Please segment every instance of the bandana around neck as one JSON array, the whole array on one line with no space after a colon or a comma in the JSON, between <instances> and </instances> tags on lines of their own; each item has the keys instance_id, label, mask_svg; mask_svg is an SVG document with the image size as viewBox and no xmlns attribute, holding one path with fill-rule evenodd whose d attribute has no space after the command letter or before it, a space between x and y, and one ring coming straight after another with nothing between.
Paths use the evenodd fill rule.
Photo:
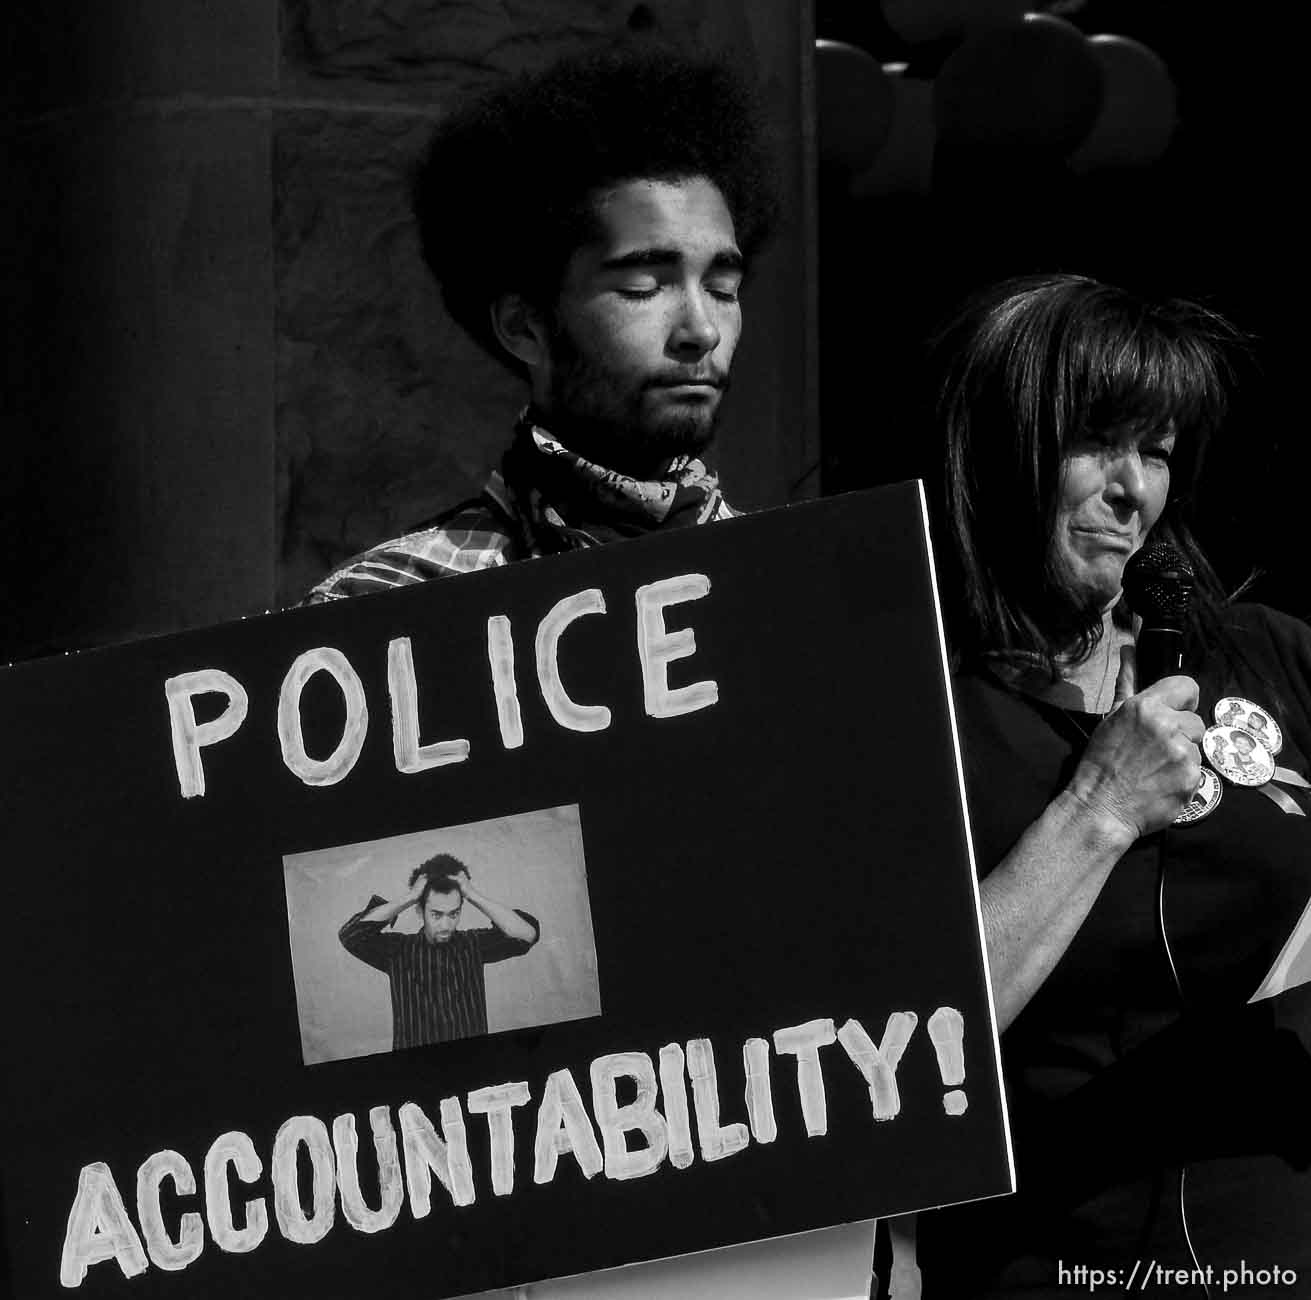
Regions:
<instances>
[{"instance_id":1,"label":"bandana around neck","mask_svg":"<svg viewBox=\"0 0 1311 1300\"><path fill-rule=\"evenodd\" d=\"M699 459L684 456L675 459L664 477L643 481L603 467L571 451L525 414L517 425L515 442L506 457L505 477L516 497L528 504L535 521L552 528L581 533L586 540L601 541L636 535L655 528L697 525L714 518L722 501L717 478Z\"/></svg>"}]
</instances>

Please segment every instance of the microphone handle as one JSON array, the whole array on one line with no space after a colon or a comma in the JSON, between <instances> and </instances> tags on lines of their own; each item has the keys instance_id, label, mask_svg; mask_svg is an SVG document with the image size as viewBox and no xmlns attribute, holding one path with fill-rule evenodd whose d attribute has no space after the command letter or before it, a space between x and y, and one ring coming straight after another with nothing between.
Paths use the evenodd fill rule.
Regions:
<instances>
[{"instance_id":1,"label":"microphone handle","mask_svg":"<svg viewBox=\"0 0 1311 1300\"><path fill-rule=\"evenodd\" d=\"M1184 634L1180 629L1165 627L1143 627L1140 631L1136 645L1136 688L1142 690L1164 677L1180 673L1182 669Z\"/></svg>"}]
</instances>

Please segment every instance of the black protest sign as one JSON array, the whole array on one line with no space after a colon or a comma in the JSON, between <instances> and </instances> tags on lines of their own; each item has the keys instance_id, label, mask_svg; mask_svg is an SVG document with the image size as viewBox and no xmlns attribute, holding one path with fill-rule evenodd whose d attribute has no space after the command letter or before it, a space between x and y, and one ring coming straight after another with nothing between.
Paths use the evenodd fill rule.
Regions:
<instances>
[{"instance_id":1,"label":"black protest sign","mask_svg":"<svg viewBox=\"0 0 1311 1300\"><path fill-rule=\"evenodd\" d=\"M0 672L10 931L2 952L10 1009L3 1180L5 1242L18 1295L444 1297L1009 1191L1011 1168L921 497L905 485L389 593Z\"/></svg>"}]
</instances>

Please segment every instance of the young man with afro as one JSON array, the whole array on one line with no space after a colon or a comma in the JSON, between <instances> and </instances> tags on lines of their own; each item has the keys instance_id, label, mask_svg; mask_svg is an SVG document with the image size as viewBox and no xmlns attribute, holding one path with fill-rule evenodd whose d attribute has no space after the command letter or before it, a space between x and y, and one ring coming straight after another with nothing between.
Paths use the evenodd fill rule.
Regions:
<instances>
[{"instance_id":1,"label":"young man with afro","mask_svg":"<svg viewBox=\"0 0 1311 1300\"><path fill-rule=\"evenodd\" d=\"M714 435L742 325L741 283L772 225L776 206L759 113L746 84L722 63L690 59L663 49L628 47L570 57L459 108L440 125L415 178L413 195L424 255L452 317L479 343L527 382L529 398L501 464L478 497L372 548L320 582L308 596L314 604L733 515L701 457Z\"/></svg>"}]
</instances>

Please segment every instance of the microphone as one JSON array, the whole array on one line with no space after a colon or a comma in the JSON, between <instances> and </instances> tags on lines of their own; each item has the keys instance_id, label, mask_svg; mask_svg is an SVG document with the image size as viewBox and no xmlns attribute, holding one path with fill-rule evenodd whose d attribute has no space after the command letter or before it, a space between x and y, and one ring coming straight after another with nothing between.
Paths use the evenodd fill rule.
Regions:
<instances>
[{"instance_id":1,"label":"microphone","mask_svg":"<svg viewBox=\"0 0 1311 1300\"><path fill-rule=\"evenodd\" d=\"M1144 546L1130 558L1124 569L1123 588L1131 609L1140 616L1142 623L1136 646L1137 686L1140 691L1163 677L1179 673L1182 667L1184 628L1192 597L1195 577L1191 564L1176 547L1166 541L1153 541Z\"/></svg>"}]
</instances>

